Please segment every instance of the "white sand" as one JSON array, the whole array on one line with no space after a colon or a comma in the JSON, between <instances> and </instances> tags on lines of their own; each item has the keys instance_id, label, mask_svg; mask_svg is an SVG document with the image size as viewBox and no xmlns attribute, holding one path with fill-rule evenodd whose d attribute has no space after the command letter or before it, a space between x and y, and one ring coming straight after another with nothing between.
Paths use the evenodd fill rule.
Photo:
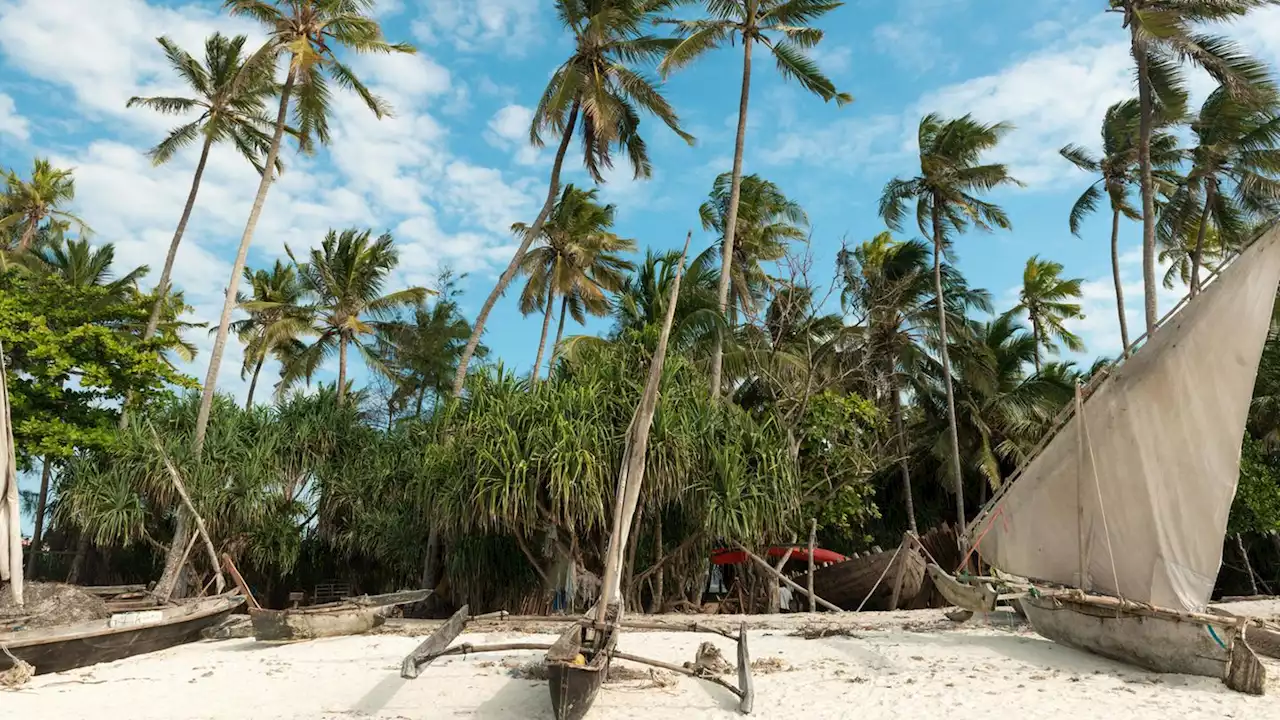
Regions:
<instances>
[{"instance_id":1,"label":"white sand","mask_svg":"<svg viewBox=\"0 0 1280 720\"><path fill-rule=\"evenodd\" d=\"M753 660L778 658L786 669L756 676L755 718L934 718L986 720L996 716L1147 719L1280 717L1275 698L1280 691L1280 665L1269 663L1269 697L1255 698L1228 691L1219 681L1206 678L1152 674L1050 643L1022 627L981 623L952 626L935 611L846 615L838 623L858 635L808 640L788 634L798 626L818 624L835 627L834 616L777 615L749 634ZM516 652L440 659L412 682L398 678L399 662L422 638L381 634L279 646L244 640L203 642L110 664L36 678L19 690L0 693L0 716L46 720L200 718L220 720L353 718L482 718L512 720L551 718L546 682L515 679L506 665L540 659L540 652ZM649 681L607 683L589 717L596 720L706 718L737 718L735 698L721 688L683 676L668 687L644 687ZM670 632L626 632L619 643L622 650L679 664L692 659L698 643L711 638L732 658L732 643L711 635ZM552 642L551 634L506 631L466 633L461 639L475 644L505 642Z\"/></svg>"}]
</instances>

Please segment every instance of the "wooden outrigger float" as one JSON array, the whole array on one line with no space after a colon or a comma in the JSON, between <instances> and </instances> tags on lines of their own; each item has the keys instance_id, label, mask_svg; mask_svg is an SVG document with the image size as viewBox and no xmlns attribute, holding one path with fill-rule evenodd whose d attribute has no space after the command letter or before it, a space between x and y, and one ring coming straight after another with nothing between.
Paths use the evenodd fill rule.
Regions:
<instances>
[{"instance_id":1,"label":"wooden outrigger float","mask_svg":"<svg viewBox=\"0 0 1280 720\"><path fill-rule=\"evenodd\" d=\"M450 646L468 623L468 608L464 606L402 662L401 675L405 678L416 678L421 668L440 656L518 650L546 650L544 663L549 682L552 709L557 720L581 720L587 716L615 658L649 665L712 682L732 691L739 699L738 709L744 714L751 712L754 698L745 623L736 635L695 625L692 629L713 632L734 639L737 644L739 684L736 688L696 665L683 667L620 652L617 648L620 631L626 626L620 583L623 550L627 545L645 472L645 455L657 402L659 387L690 239L689 233L668 300L664 321L642 395L627 433L616 492L612 528L599 600L588 616L567 628L556 642L550 645L522 643L487 646Z\"/></svg>"},{"instance_id":2,"label":"wooden outrigger float","mask_svg":"<svg viewBox=\"0 0 1280 720\"><path fill-rule=\"evenodd\" d=\"M993 577L952 576L936 565L927 568L931 579L947 599L967 612L991 612L1000 599L1015 599L1036 632L1056 642L1158 672L1218 677L1232 690L1253 694L1264 693L1265 671L1249 641L1252 635L1268 654L1279 653L1280 628L1263 620L1214 611L1209 602L1221 561L1222 546L1239 475L1240 451L1258 367L1280 284L1280 229L1271 228L1163 319L1140 348L1095 377L1060 416L1028 460L1000 489L965 531L966 543L993 567Z\"/></svg>"}]
</instances>

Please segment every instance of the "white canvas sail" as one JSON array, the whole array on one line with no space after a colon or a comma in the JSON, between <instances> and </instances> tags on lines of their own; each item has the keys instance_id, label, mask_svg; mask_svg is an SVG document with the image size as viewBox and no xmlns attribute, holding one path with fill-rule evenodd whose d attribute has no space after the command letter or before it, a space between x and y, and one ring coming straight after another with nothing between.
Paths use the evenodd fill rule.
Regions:
<instances>
[{"instance_id":1,"label":"white canvas sail","mask_svg":"<svg viewBox=\"0 0 1280 720\"><path fill-rule=\"evenodd\" d=\"M1280 230L1273 230L1242 253L1219 277L1157 330L1137 353L1119 366L1084 403L1082 413L1072 417L969 531L984 559L1001 570L1024 577L1107 593L1172 609L1198 610L1208 602L1221 561L1222 543L1238 479L1241 444L1254 384L1280 281Z\"/></svg>"},{"instance_id":2,"label":"white canvas sail","mask_svg":"<svg viewBox=\"0 0 1280 720\"><path fill-rule=\"evenodd\" d=\"M13 440L7 381L3 360L3 347L0 347L0 581L7 581L12 598L16 605L21 606L24 600L22 551L20 529L19 496L17 484L15 452Z\"/></svg>"}]
</instances>

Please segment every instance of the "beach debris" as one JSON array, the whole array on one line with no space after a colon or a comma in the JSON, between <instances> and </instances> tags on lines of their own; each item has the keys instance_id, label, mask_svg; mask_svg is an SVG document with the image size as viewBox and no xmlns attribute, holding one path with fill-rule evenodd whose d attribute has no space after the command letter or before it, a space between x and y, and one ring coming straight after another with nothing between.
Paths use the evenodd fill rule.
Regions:
<instances>
[{"instance_id":1,"label":"beach debris","mask_svg":"<svg viewBox=\"0 0 1280 720\"><path fill-rule=\"evenodd\" d=\"M790 671L792 668L784 659L774 656L753 660L751 667L753 672L764 674L769 674Z\"/></svg>"},{"instance_id":2,"label":"beach debris","mask_svg":"<svg viewBox=\"0 0 1280 720\"><path fill-rule=\"evenodd\" d=\"M709 642L702 642L698 649L693 663L684 662L684 667L696 673L710 675L722 675L732 673L735 669L724 657L719 648Z\"/></svg>"},{"instance_id":3,"label":"beach debris","mask_svg":"<svg viewBox=\"0 0 1280 720\"><path fill-rule=\"evenodd\" d=\"M837 626L816 624L808 624L788 634L792 637L799 637L809 640L819 639L829 637L844 637L859 638L861 636L851 629Z\"/></svg>"},{"instance_id":4,"label":"beach debris","mask_svg":"<svg viewBox=\"0 0 1280 720\"><path fill-rule=\"evenodd\" d=\"M0 596L0 629L23 629L52 627L109 618L111 614L104 599L77 587L61 583L27 583L24 589L24 606L16 606L7 594Z\"/></svg>"},{"instance_id":5,"label":"beach debris","mask_svg":"<svg viewBox=\"0 0 1280 720\"><path fill-rule=\"evenodd\" d=\"M16 657L10 653L7 647L0 646L0 648L13 664L9 669L0 672L0 688L15 689L22 686L34 676L34 666Z\"/></svg>"}]
</instances>

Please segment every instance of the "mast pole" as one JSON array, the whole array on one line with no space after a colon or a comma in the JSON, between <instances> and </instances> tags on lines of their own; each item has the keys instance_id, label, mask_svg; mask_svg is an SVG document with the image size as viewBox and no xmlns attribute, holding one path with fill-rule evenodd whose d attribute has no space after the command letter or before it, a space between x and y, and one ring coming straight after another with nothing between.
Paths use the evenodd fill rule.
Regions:
<instances>
[{"instance_id":1,"label":"mast pole","mask_svg":"<svg viewBox=\"0 0 1280 720\"><path fill-rule=\"evenodd\" d=\"M1086 440L1082 413L1083 408L1081 384L1077 381L1074 394L1075 414L1077 421L1077 505L1079 568L1079 587L1083 590L1089 590L1088 569L1087 536L1084 513L1084 476L1085 446Z\"/></svg>"}]
</instances>

